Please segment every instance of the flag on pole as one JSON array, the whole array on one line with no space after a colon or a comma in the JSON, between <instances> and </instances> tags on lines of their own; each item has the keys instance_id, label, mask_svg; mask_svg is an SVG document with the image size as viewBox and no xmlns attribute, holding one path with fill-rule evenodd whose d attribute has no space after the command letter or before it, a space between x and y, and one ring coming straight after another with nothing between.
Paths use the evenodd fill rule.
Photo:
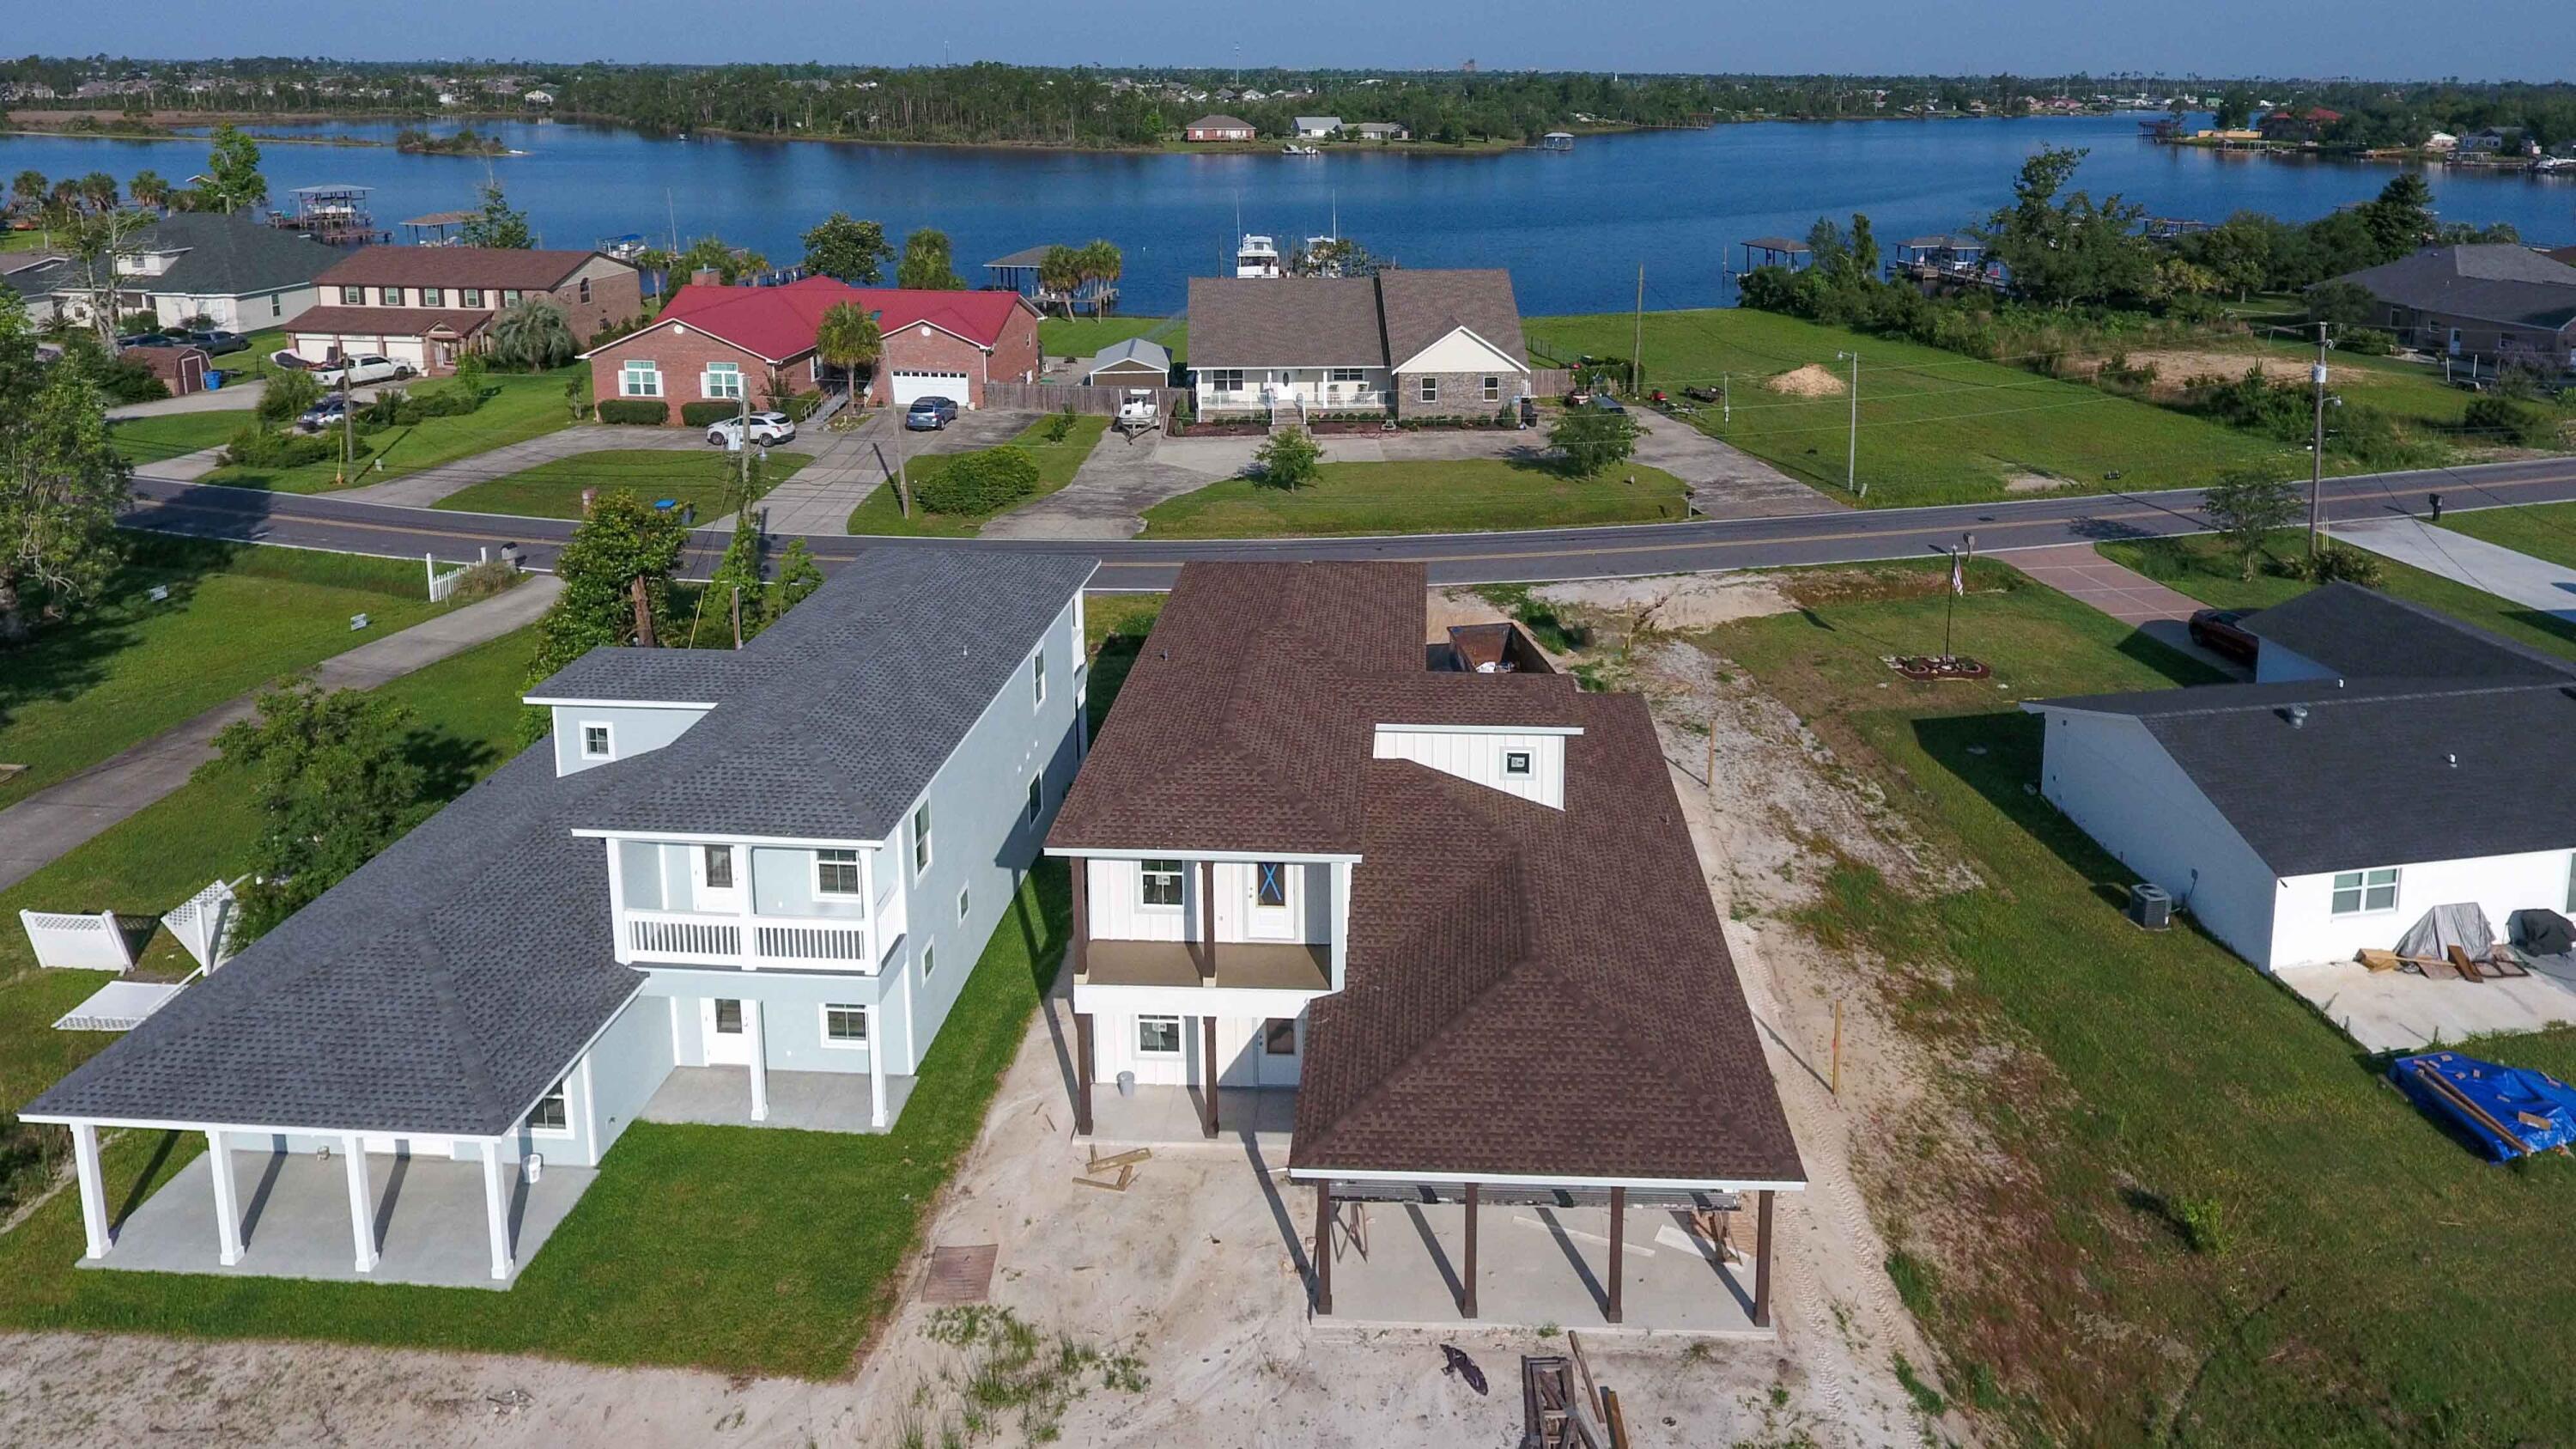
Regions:
<instances>
[{"instance_id":1,"label":"flag on pole","mask_svg":"<svg viewBox=\"0 0 2576 1449\"><path fill-rule=\"evenodd\" d=\"M1964 583L1963 566L1958 551L1954 548L1952 552L1953 569L1950 582L1952 595L1964 595Z\"/></svg>"}]
</instances>

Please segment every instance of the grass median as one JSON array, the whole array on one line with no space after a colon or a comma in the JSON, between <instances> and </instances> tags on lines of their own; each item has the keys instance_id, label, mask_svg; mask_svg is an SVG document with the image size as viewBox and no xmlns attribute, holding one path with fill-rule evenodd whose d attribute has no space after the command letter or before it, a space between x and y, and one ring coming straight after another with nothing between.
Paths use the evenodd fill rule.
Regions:
<instances>
[{"instance_id":1,"label":"grass median","mask_svg":"<svg viewBox=\"0 0 2576 1449\"><path fill-rule=\"evenodd\" d=\"M712 522L722 511L738 460L732 453L709 449L701 453L668 449L610 449L553 460L510 475L469 486L434 503L434 509L570 519L583 517L582 495L585 490L630 492L650 504L665 499L693 509L699 522ZM766 455L765 478L772 487L792 476L813 459L806 454L773 450Z\"/></svg>"},{"instance_id":2,"label":"grass median","mask_svg":"<svg viewBox=\"0 0 2576 1449\"><path fill-rule=\"evenodd\" d=\"M1293 490L1269 487L1248 478L1227 479L1158 504L1144 512L1147 538L1204 538L1465 532L1681 520L1688 516L1688 487L1672 474L1644 465L1624 464L1595 477L1571 476L1538 463L1489 458L1412 462L1323 464L1314 483Z\"/></svg>"}]
</instances>

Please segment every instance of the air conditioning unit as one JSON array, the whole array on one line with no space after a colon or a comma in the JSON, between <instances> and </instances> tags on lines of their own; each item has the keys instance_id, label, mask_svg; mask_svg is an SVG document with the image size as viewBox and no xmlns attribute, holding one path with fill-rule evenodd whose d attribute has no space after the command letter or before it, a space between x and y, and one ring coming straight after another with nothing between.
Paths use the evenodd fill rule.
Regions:
<instances>
[{"instance_id":1,"label":"air conditioning unit","mask_svg":"<svg viewBox=\"0 0 2576 1449\"><path fill-rule=\"evenodd\" d=\"M2166 889L2156 884L2144 882L2132 885L2127 913L2128 918L2142 929L2160 931L2170 927L2173 908L2173 898Z\"/></svg>"}]
</instances>

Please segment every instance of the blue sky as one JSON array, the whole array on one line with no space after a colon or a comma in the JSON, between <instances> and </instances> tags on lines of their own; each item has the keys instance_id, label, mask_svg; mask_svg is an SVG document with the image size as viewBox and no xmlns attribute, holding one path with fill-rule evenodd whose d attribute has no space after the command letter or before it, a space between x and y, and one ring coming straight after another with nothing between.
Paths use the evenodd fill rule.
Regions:
<instances>
[{"instance_id":1,"label":"blue sky","mask_svg":"<svg viewBox=\"0 0 2576 1449\"><path fill-rule=\"evenodd\" d=\"M1118 66L1154 64L1448 67L1472 56L1485 68L1984 73L2142 70L2205 74L2576 79L2576 23L2565 0L2500 0L2453 14L2410 0L1960 0L1639 0L1607 9L1551 0L1407 0L1285 22L1278 7L1189 0L978 0L978 4L886 4L865 0L744 0L711 8L694 0L447 0L424 6L331 8L322 24L308 6L128 0L106 33L81 6L28 6L11 29L10 50L58 54L129 48L170 56L327 53L360 60L481 56L679 62L783 59L900 64L977 60Z\"/></svg>"}]
</instances>

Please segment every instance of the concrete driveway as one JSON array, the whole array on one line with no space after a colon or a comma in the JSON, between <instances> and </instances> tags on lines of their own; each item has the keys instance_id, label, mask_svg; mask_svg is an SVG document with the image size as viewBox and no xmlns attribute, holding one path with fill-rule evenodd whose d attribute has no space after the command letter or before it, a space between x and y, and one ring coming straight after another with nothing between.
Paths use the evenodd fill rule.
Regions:
<instances>
[{"instance_id":1,"label":"concrete driveway","mask_svg":"<svg viewBox=\"0 0 2576 1449\"><path fill-rule=\"evenodd\" d=\"M1672 473L1689 485L1693 510L1703 516L1715 518L1772 517L1845 510L1848 504L1804 485L1778 469L1715 438L1685 420L1634 407L1630 412L1641 428L1634 460Z\"/></svg>"},{"instance_id":2,"label":"concrete driveway","mask_svg":"<svg viewBox=\"0 0 2576 1449\"><path fill-rule=\"evenodd\" d=\"M2326 531L2334 538L2410 566L2462 583L2559 620L2576 619L2576 570L2438 526L2407 514L2332 525Z\"/></svg>"},{"instance_id":3,"label":"concrete driveway","mask_svg":"<svg viewBox=\"0 0 2576 1449\"><path fill-rule=\"evenodd\" d=\"M799 438L799 448L819 448L814 461L770 492L763 501L769 531L781 533L846 534L849 514L894 476L898 460L981 449L1009 441L1038 418L1035 413L998 410L964 412L946 429L912 433L901 428L901 409L877 408L847 433L815 432Z\"/></svg>"}]
</instances>

